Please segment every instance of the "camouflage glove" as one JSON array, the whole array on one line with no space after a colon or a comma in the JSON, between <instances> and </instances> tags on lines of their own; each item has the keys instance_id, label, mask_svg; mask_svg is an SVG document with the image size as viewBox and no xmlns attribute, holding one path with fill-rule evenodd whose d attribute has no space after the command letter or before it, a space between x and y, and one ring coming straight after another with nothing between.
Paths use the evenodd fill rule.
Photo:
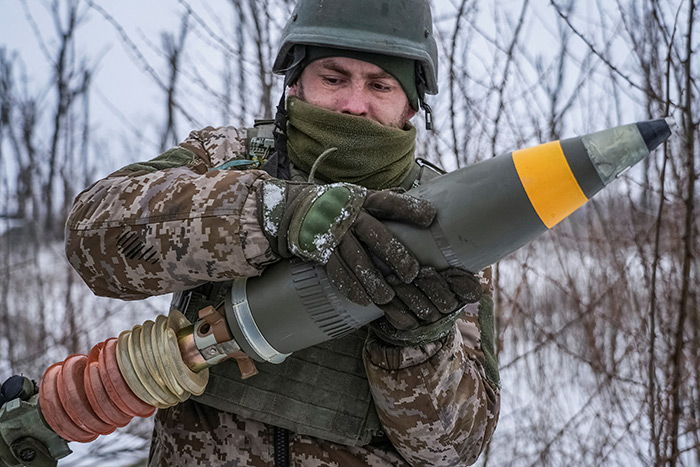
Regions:
<instances>
[{"instance_id":1,"label":"camouflage glove","mask_svg":"<svg viewBox=\"0 0 700 467\"><path fill-rule=\"evenodd\" d=\"M379 219L404 222L426 229L433 221L436 211L431 203L394 191L375 191L347 183L336 183L328 185L315 185L271 180L263 183L259 192L259 214L261 225L274 250L282 257L294 256L324 264L330 281L349 300L362 305L390 303L397 293L373 261L374 256L391 271L394 284L409 283L416 279L420 269L418 262L403 243L381 223Z\"/></svg>"},{"instance_id":2,"label":"camouflage glove","mask_svg":"<svg viewBox=\"0 0 700 467\"><path fill-rule=\"evenodd\" d=\"M389 304L379 306L384 312L384 317L371 323L375 334L385 342L399 346L419 345L438 340L447 335L452 328L465 304L478 302L482 295L482 286L478 278L465 270L452 268L439 272L432 268L424 267L410 284L398 283L391 276L387 278L396 291L396 296Z\"/></svg>"},{"instance_id":3,"label":"camouflage glove","mask_svg":"<svg viewBox=\"0 0 700 467\"><path fill-rule=\"evenodd\" d=\"M47 425L40 411L38 391L35 382L25 377L16 375L7 379L0 387L0 467L18 467L22 466L43 467L56 467L58 458L64 457L71 452L66 442Z\"/></svg>"}]
</instances>

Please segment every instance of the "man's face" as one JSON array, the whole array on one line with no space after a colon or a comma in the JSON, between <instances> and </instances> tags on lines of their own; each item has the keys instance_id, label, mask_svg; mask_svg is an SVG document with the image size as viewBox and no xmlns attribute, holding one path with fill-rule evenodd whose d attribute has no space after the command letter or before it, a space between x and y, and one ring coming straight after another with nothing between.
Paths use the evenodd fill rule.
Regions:
<instances>
[{"instance_id":1,"label":"man's face","mask_svg":"<svg viewBox=\"0 0 700 467\"><path fill-rule=\"evenodd\" d=\"M402 128L417 113L411 107L405 94L398 81L378 66L367 62L345 57L330 57L317 60L306 66L297 82L290 87L289 93L307 102L329 110L364 117L390 127Z\"/></svg>"}]
</instances>

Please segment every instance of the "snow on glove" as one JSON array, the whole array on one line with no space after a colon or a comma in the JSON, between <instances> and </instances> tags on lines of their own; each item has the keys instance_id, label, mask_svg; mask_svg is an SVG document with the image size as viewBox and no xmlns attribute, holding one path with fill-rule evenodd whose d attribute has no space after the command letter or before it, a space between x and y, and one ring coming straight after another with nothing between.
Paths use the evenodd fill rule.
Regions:
<instances>
[{"instance_id":1,"label":"snow on glove","mask_svg":"<svg viewBox=\"0 0 700 467\"><path fill-rule=\"evenodd\" d=\"M361 305L389 303L395 297L395 290L386 280L371 258L375 256L389 268L398 283L409 283L417 277L420 269L418 262L405 245L382 224L381 220L390 220L408 223L426 229L433 221L436 211L432 203L394 191L376 191L346 183L315 185L273 180L263 182L259 192L259 213L261 225L274 250L282 257L294 256L324 264L330 281L346 298Z\"/></svg>"},{"instance_id":2,"label":"snow on glove","mask_svg":"<svg viewBox=\"0 0 700 467\"><path fill-rule=\"evenodd\" d=\"M464 304L478 302L482 295L482 285L476 276L462 269L452 268L439 272L429 267L423 267L411 284L402 283L392 276L386 278L393 287L397 295L387 304L378 305L384 312L384 317L372 323L373 330L383 341L396 345L418 345L437 340L445 336L452 328Z\"/></svg>"}]
</instances>

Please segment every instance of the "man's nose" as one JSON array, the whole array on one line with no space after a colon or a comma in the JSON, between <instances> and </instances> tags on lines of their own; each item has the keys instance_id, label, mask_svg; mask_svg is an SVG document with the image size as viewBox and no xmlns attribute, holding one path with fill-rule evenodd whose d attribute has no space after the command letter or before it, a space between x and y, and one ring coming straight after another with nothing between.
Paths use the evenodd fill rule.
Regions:
<instances>
[{"instance_id":1,"label":"man's nose","mask_svg":"<svg viewBox=\"0 0 700 467\"><path fill-rule=\"evenodd\" d=\"M339 111L341 112L359 116L365 116L368 114L370 102L369 97L366 92L364 85L360 84L353 84L352 86L348 87Z\"/></svg>"}]
</instances>

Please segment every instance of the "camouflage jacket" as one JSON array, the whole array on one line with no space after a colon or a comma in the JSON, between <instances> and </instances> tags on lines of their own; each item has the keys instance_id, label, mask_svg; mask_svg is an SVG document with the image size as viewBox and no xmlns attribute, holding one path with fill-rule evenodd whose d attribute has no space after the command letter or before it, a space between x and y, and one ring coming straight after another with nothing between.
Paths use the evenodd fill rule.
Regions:
<instances>
[{"instance_id":1,"label":"camouflage jacket","mask_svg":"<svg viewBox=\"0 0 700 467\"><path fill-rule=\"evenodd\" d=\"M256 187L270 176L260 170L214 170L244 157L246 132L231 127L209 128L191 133L183 143L153 160L128 166L93 184L77 196L66 225L66 253L69 261L93 291L98 295L131 300L192 288L207 282L259 275L269 263L277 260L262 232L257 219ZM498 418L500 394L497 384L486 377L477 318L459 320L456 329L443 341L419 347L397 348L372 339L365 345L365 363L372 394L385 431L399 455L369 464L350 454L358 449L334 444L332 450L344 452L347 463L306 462L301 458L294 462L295 449L292 443L292 465L407 465L465 465L473 463L489 442ZM176 455L179 460L172 465L185 465L183 455L201 459L205 446L195 437L194 444ZM236 436L249 437L251 424L237 421L227 429L240 432ZM268 438L262 436L254 443L263 451L272 449ZM295 435L299 446L318 445L319 441ZM243 446L228 452L229 457L250 455ZM273 465L264 459L244 465ZM197 424L190 428L196 434Z\"/></svg>"}]
</instances>

